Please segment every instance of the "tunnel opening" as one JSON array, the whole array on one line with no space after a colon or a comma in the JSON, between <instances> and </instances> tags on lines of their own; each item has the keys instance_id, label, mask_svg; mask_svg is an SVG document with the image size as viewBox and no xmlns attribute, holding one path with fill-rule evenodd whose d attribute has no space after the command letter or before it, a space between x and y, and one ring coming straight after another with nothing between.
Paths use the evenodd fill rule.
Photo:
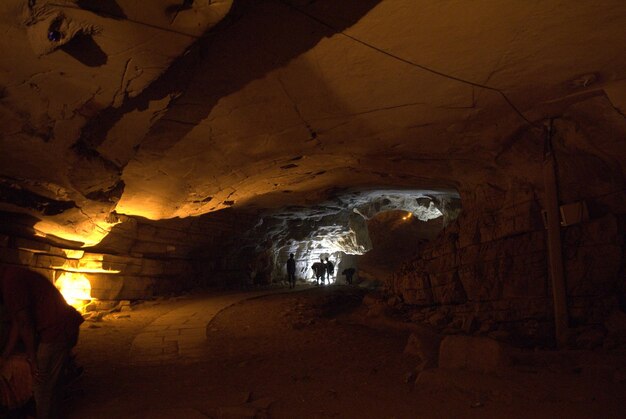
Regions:
<instances>
[{"instance_id":1,"label":"tunnel opening","mask_svg":"<svg viewBox=\"0 0 626 419\"><path fill-rule=\"evenodd\" d=\"M314 283L316 279L312 265L318 262L326 263L327 257L333 266L332 274L326 283L346 284L346 278L343 272L347 269L355 269L360 282L367 281L370 286L382 285L402 260L417 251L416 247L421 241L431 239L446 225L458 217L461 207L459 194L453 191L437 191L383 188L344 192L328 202L322 202L309 208L301 207L289 211L284 209L264 218L256 234L262 234L265 239L264 248L258 249L263 254L269 247L273 266L271 276L274 281L281 281L287 276L286 262L290 254L294 254L297 264L297 275L303 282ZM377 243L373 243L372 232Z\"/></svg>"},{"instance_id":2,"label":"tunnel opening","mask_svg":"<svg viewBox=\"0 0 626 419\"><path fill-rule=\"evenodd\" d=\"M444 218L442 213L439 217L429 219L424 221L415 216L411 212L399 209L378 213L367 221L368 232L372 243L372 249L366 253L356 258L357 260L359 276L363 279L368 278L373 281L388 282L393 274L403 263L419 254L420 248L423 244L435 238L444 227Z\"/></svg>"}]
</instances>

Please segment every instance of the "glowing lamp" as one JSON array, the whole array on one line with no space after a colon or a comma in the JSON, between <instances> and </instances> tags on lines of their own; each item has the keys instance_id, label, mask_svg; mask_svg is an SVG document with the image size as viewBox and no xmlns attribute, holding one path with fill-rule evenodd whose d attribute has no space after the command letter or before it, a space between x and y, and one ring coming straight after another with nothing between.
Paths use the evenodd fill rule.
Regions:
<instances>
[{"instance_id":1,"label":"glowing lamp","mask_svg":"<svg viewBox=\"0 0 626 419\"><path fill-rule=\"evenodd\" d=\"M84 310L86 305L92 300L91 293L91 285L89 280L82 273L68 272L63 272L56 281L55 285L59 290L68 304L80 311Z\"/></svg>"}]
</instances>

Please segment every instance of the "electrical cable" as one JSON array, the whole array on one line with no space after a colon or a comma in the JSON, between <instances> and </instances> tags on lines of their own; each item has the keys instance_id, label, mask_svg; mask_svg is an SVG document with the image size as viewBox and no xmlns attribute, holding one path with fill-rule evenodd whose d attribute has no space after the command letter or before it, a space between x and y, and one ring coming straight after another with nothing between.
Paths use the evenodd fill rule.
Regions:
<instances>
[{"instance_id":1,"label":"electrical cable","mask_svg":"<svg viewBox=\"0 0 626 419\"><path fill-rule=\"evenodd\" d=\"M316 16L284 0L278 0L278 2L326 28L353 41L396 60L412 66L440 77L446 78L461 83L482 89L492 91L498 93L514 112L524 121L531 126L538 128L541 127L528 119L502 90L491 86L476 82L452 75L443 72L399 56L358 38L348 34ZM134 20L124 16L111 15L105 12L98 12L116 19L125 20L132 23L196 39L201 39L201 36L162 27L145 22ZM49 3L52 6L80 10L85 10L77 6L67 4Z\"/></svg>"},{"instance_id":2,"label":"electrical cable","mask_svg":"<svg viewBox=\"0 0 626 419\"><path fill-rule=\"evenodd\" d=\"M399 61L435 75L475 87L491 91L498 93L517 115L528 124L535 127L540 127L528 119L502 90L497 88L468 80L455 76L447 74L442 72L399 56L360 39L348 34L319 18L294 5L283 0L277 0L283 5L299 13L334 32L362 45Z\"/></svg>"}]
</instances>

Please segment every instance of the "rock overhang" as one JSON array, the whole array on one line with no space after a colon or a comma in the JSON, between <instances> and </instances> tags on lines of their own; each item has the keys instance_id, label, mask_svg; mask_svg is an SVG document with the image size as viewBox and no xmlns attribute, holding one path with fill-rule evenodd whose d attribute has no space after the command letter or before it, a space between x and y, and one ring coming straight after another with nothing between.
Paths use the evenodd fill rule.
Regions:
<instances>
[{"instance_id":1,"label":"rock overhang","mask_svg":"<svg viewBox=\"0 0 626 419\"><path fill-rule=\"evenodd\" d=\"M301 252L305 250L309 253L314 249L318 252L329 253L342 252L346 254L361 255L372 249L366 222L381 213L402 210L407 218L413 217L422 222L441 218L441 228L448 222L457 218L461 209L461 201L458 192L450 190L379 189L349 190L336 195L330 200L318 202L315 206L293 206L267 212L261 215L261 221L249 234L258 244L259 250L270 246L278 252Z\"/></svg>"},{"instance_id":2,"label":"rock overhang","mask_svg":"<svg viewBox=\"0 0 626 419\"><path fill-rule=\"evenodd\" d=\"M68 238L95 243L117 222L114 212L157 219L199 215L229 207L275 207L324 203L328 188L385 187L445 187L461 189L487 181L498 182L498 159L525 123L500 93L531 121L558 114L587 95L610 92L611 101L618 103L626 65L621 49L624 12L619 1L606 2L602 10L592 5L579 5L555 12L547 5L532 5L515 2L496 9L483 2L445 4L403 1L291 2L234 1L230 19L210 30L230 9L230 2L196 2L188 9L157 1L139 9L135 2L118 0L118 9L95 10L92 2L65 2L63 7L42 1L29 11L25 2L8 1L2 23L10 34L1 44L5 52L2 109L5 130L2 140L3 182L65 204L69 208L54 216L5 198L4 209L27 212L43 219L42 230ZM57 45L46 50L51 22L63 15L57 29L90 36L107 58L103 65L91 67ZM203 13L215 5L216 13Z\"/></svg>"}]
</instances>

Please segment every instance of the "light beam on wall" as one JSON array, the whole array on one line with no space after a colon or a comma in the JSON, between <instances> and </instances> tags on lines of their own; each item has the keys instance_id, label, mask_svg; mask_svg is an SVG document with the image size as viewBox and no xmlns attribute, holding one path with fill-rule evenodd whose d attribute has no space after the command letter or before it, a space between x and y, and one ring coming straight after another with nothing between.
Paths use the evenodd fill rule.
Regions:
<instances>
[{"instance_id":1,"label":"light beam on wall","mask_svg":"<svg viewBox=\"0 0 626 419\"><path fill-rule=\"evenodd\" d=\"M106 269L103 260L105 255L93 253L86 254L81 250L64 250L67 257L72 257L59 266L52 265L50 268L62 272L55 282L55 285L59 290L68 304L72 306L81 312L85 312L86 306L92 301L96 299L91 296L91 283L88 277L89 274L95 273L118 274L120 270Z\"/></svg>"}]
</instances>

